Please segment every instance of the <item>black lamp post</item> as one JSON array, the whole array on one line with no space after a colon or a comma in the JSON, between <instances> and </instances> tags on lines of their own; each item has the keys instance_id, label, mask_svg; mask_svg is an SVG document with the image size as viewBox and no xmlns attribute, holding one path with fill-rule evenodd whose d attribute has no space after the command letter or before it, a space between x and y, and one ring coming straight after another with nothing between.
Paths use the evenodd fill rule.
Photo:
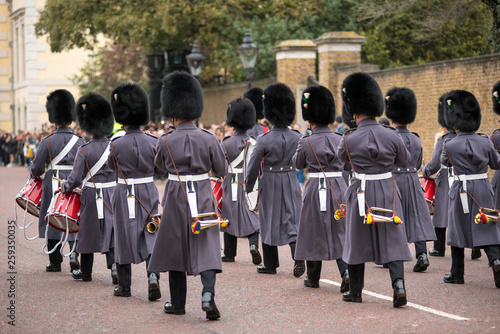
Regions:
<instances>
[{"instance_id":1,"label":"black lamp post","mask_svg":"<svg viewBox=\"0 0 500 334\"><path fill-rule=\"evenodd\" d=\"M246 34L245 32L243 43L238 49L243 65L244 70L247 72L248 89L252 88L251 87L251 83L255 75L255 66L258 50L258 46L254 44L250 33L248 28Z\"/></svg>"},{"instance_id":2,"label":"black lamp post","mask_svg":"<svg viewBox=\"0 0 500 334\"><path fill-rule=\"evenodd\" d=\"M162 84L162 80L166 66L165 61L164 54L160 52L155 52L147 55L148 86L148 91L150 110L150 120L153 122L159 122L161 119L161 106L160 97Z\"/></svg>"},{"instance_id":3,"label":"black lamp post","mask_svg":"<svg viewBox=\"0 0 500 334\"><path fill-rule=\"evenodd\" d=\"M204 61L206 57L200 52L199 46L197 40L195 40L193 47L190 54L186 56L186 58L190 72L192 75L198 78L201 76Z\"/></svg>"}]
</instances>

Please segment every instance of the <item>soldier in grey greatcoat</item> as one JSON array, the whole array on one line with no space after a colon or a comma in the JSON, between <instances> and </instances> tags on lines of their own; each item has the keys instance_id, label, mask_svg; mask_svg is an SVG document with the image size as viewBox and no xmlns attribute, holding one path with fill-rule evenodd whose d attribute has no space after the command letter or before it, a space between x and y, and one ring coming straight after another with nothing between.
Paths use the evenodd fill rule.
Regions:
<instances>
[{"instance_id":1,"label":"soldier in grey greatcoat","mask_svg":"<svg viewBox=\"0 0 500 334\"><path fill-rule=\"evenodd\" d=\"M149 110L147 94L142 87L133 83L118 85L111 93L111 105L116 122L123 125L125 134L112 140L108 160L108 166L117 173L117 184L113 193L112 202L115 242L115 259L117 263L118 283L114 290L114 296L131 297L131 264L138 264L144 262L148 265L156 235L148 232L146 227L152 216L158 214L159 194L153 180L154 173L162 173L154 167L154 160L156 153L156 137L141 131L140 127L148 123L149 119ZM160 298L159 273L152 271L148 271L148 299L152 301Z\"/></svg>"},{"instance_id":2,"label":"soldier in grey greatcoat","mask_svg":"<svg viewBox=\"0 0 500 334\"><path fill-rule=\"evenodd\" d=\"M408 243L414 243L415 249L415 254L417 261L413 269L414 272L423 272L429 267L429 261L427 255L426 242L430 240L436 240L431 218L420 183L417 172L421 167L423 155L422 145L418 134L409 131L407 125L413 123L416 117L417 111L417 103L415 95L411 89L404 87L403 88L393 87L386 94L386 116L393 122L393 126L400 134L407 149L410 153L411 157L408 164L405 168L394 166L392 171L401 195L401 200L403 211L403 215Z\"/></svg>"},{"instance_id":3,"label":"soldier in grey greatcoat","mask_svg":"<svg viewBox=\"0 0 500 334\"><path fill-rule=\"evenodd\" d=\"M487 220L481 208L491 208L494 204L493 190L487 176L488 166L493 169L500 170L500 157L493 144L487 137L476 133L481 124L481 114L479 105L474 95L469 92L457 89L446 94L444 98L446 105L445 117L449 125L455 129L457 136L450 140L445 140L441 161L446 167L452 167L455 172L455 180L450 188L450 201L449 212L450 218L447 237L448 243L451 247L452 257L451 273L444 276L444 283L464 284L464 248L483 248L488 258L488 263L493 269L495 285L500 289L500 230L497 222Z\"/></svg>"},{"instance_id":4,"label":"soldier in grey greatcoat","mask_svg":"<svg viewBox=\"0 0 500 334\"><path fill-rule=\"evenodd\" d=\"M81 190L78 241L76 249L80 255L81 268L73 271L72 278L87 281L92 281L92 271L95 251L106 254L107 267L112 270L111 275L115 285L117 281L116 267L114 257L113 214L111 210L111 198L116 182L116 173L107 166L110 140L105 137L112 132L114 121L110 103L104 96L96 93L89 93L78 100L76 107L77 119L81 129L92 136L91 140L79 148L73 165L73 169L67 180L62 183L61 190L65 195L81 184Z\"/></svg>"},{"instance_id":5,"label":"soldier in grey greatcoat","mask_svg":"<svg viewBox=\"0 0 500 334\"><path fill-rule=\"evenodd\" d=\"M256 114L253 127L247 131L247 135L255 139L261 134L265 133L269 131L268 127L258 122L265 117L263 111L263 104L262 100L263 90L258 87L254 87L245 92L243 97L249 99L253 103L255 108Z\"/></svg>"},{"instance_id":6,"label":"soldier in grey greatcoat","mask_svg":"<svg viewBox=\"0 0 500 334\"><path fill-rule=\"evenodd\" d=\"M362 302L361 294L364 284L365 262L387 263L390 273L393 290L393 307L400 307L407 303L405 286L403 261L412 261L407 242L400 194L392 174L394 164L404 168L410 162L410 155L397 131L393 128L381 126L375 118L382 115L384 108L384 101L379 87L375 80L366 73L360 72L346 76L342 86L342 97L347 112L353 115L357 127L345 133L338 148L339 157L345 163L351 165L354 175L345 194L347 207L346 235L342 259L349 264L350 291L344 293L343 301ZM390 210L386 213L371 210L373 207ZM387 221L375 219L374 214L387 217Z\"/></svg>"},{"instance_id":7,"label":"soldier in grey greatcoat","mask_svg":"<svg viewBox=\"0 0 500 334\"><path fill-rule=\"evenodd\" d=\"M193 122L202 115L203 107L203 95L201 86L197 79L185 72L174 72L163 78L162 99L162 110L165 118L172 118L175 129L160 137L157 142L157 154L155 160L155 166L164 172L169 172L162 201L164 216L159 228L148 270L164 272L168 271L171 301L164 303L164 313L180 315L185 314L187 288L186 275L200 275L203 286L202 297L202 310L206 312L206 318L213 321L221 317L214 300L215 293L216 273L222 273L219 230L218 225L201 230L199 234L193 234L192 223L202 214L215 212L216 206L208 174L211 170L217 177L225 176L228 168L224 154L216 137L206 130L197 128ZM208 218L199 217L200 221ZM214 220L213 214L209 219Z\"/></svg>"},{"instance_id":8,"label":"soldier in grey greatcoat","mask_svg":"<svg viewBox=\"0 0 500 334\"><path fill-rule=\"evenodd\" d=\"M429 178L436 173L435 181L434 214L432 218L437 241L434 242L434 247L429 250L429 255L442 257L445 255L446 239L446 231L449 221L448 211L449 203L449 186L453 179L452 169L441 164L441 157L443 150L443 144L445 140L453 138L457 135L446 123L444 117L444 94L439 98L438 109L438 122L442 127L447 129L448 132L436 140L434 151L430 161L422 167L422 176Z\"/></svg>"},{"instance_id":9,"label":"soldier in grey greatcoat","mask_svg":"<svg viewBox=\"0 0 500 334\"><path fill-rule=\"evenodd\" d=\"M255 122L255 108L253 103L247 98L238 98L228 103L226 124L235 129L234 135L224 138L221 144L222 149L228 161L228 173L224 179L222 186L223 191L222 204L222 216L228 219L231 223L230 227L220 229L224 234L224 253L222 257L222 262L233 262L237 252L237 237L247 237L249 241L252 260L255 265L261 264L262 260L258 247L259 233L259 217L256 211L250 210L245 197L243 181L243 157L245 146L250 138L246 131L253 127Z\"/></svg>"},{"instance_id":10,"label":"soldier in grey greatcoat","mask_svg":"<svg viewBox=\"0 0 500 334\"><path fill-rule=\"evenodd\" d=\"M289 87L282 83L277 83L269 86L265 89L263 97L264 111L267 120L273 124L273 128L268 132L259 136L247 166L248 170L245 188L247 192L252 191L261 170L261 163L264 158L259 184L259 216L264 264L257 267L258 273L269 274L276 274L276 269L279 265L278 247L289 243L291 250L292 258L294 258L298 224L300 216L301 204L301 190L298 181L295 168L292 163L292 158L295 153L301 134L297 131L288 128L295 118L295 98ZM294 277L299 277L305 272L305 264L303 260L296 260L293 271Z\"/></svg>"},{"instance_id":11,"label":"soldier in grey greatcoat","mask_svg":"<svg viewBox=\"0 0 500 334\"><path fill-rule=\"evenodd\" d=\"M500 170L496 170L492 178L491 183L494 193L494 201L496 209L500 209ZM492 92L492 96L493 112L498 115L500 115L500 81L494 85ZM493 143L496 150L500 153L500 129L496 129L490 136L490 139Z\"/></svg>"},{"instance_id":12,"label":"soldier in grey greatcoat","mask_svg":"<svg viewBox=\"0 0 500 334\"><path fill-rule=\"evenodd\" d=\"M31 177L39 177L45 173L42 185L42 195L39 219L39 238L46 238L47 248L54 251L49 256L50 263L46 266L46 271L51 272L60 272L63 259L61 252L61 237L63 233L49 226L46 234L47 223L45 219L53 195L61 185L53 177L64 180L69 176L78 148L85 143L83 139L73 133L69 126L76 119L75 110L75 102L72 94L68 90L61 89L51 92L47 97L46 109L49 115L49 122L56 124L56 131L52 134L42 139L37 150L35 157L30 168L30 173ZM71 271L79 268L79 265L76 252L70 253L70 263ZM70 246L72 249L76 234L70 234L68 238ZM64 152L65 148L68 153Z\"/></svg>"},{"instance_id":13,"label":"soldier in grey greatcoat","mask_svg":"<svg viewBox=\"0 0 500 334\"><path fill-rule=\"evenodd\" d=\"M307 168L309 172L309 179L306 183L302 197L302 208L298 230L295 259L306 260L307 275L303 282L306 287L319 288L319 283L323 260L336 260L342 281L340 292L345 292L349 290L347 264L342 260L342 256L345 236L345 218L340 204L345 204L344 193L347 187L343 177L344 163L338 158L338 148L342 135L333 131L327 126L335 121L335 105L332 93L326 88L322 86L310 86L303 91L301 104L303 119L309 122L312 133L300 139L293 161L294 165L297 169ZM336 213L341 215L336 217Z\"/></svg>"}]
</instances>

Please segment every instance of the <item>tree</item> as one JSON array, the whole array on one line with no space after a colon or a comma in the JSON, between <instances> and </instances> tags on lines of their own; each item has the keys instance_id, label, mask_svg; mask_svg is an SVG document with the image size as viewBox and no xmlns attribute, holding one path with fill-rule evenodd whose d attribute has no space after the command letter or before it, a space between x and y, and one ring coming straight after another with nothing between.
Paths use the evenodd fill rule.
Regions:
<instances>
[{"instance_id":1,"label":"tree","mask_svg":"<svg viewBox=\"0 0 500 334\"><path fill-rule=\"evenodd\" d=\"M494 52L500 52L500 1L496 0L481 0L487 6L491 13L493 22L490 34L488 37L488 44L490 44Z\"/></svg>"}]
</instances>

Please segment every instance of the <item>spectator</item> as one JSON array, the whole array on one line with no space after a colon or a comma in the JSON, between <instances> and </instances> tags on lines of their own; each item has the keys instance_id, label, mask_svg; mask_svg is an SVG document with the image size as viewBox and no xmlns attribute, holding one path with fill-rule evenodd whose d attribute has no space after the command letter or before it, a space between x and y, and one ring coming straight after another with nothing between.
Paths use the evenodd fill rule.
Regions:
<instances>
[{"instance_id":1,"label":"spectator","mask_svg":"<svg viewBox=\"0 0 500 334\"><path fill-rule=\"evenodd\" d=\"M348 130L346 126L343 124L342 115L341 117L340 115L336 117L334 123L333 123L335 127L335 131L341 134L343 134Z\"/></svg>"}]
</instances>

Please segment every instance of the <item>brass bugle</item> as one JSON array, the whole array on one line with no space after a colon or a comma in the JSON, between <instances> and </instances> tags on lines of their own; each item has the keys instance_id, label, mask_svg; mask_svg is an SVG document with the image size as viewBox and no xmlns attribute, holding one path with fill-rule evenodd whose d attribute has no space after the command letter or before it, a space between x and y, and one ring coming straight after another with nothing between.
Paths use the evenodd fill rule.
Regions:
<instances>
[{"instance_id":1,"label":"brass bugle","mask_svg":"<svg viewBox=\"0 0 500 334\"><path fill-rule=\"evenodd\" d=\"M388 209L376 207L370 207L371 211L370 213L372 217L373 221L372 223L377 222L393 222L394 218L393 211ZM373 211L377 211L382 212L391 213L390 217L374 213ZM372 224L367 222L367 216L365 216L365 220L364 218L365 223L370 224Z\"/></svg>"},{"instance_id":2,"label":"brass bugle","mask_svg":"<svg viewBox=\"0 0 500 334\"><path fill-rule=\"evenodd\" d=\"M151 216L151 220L148 223L146 227L147 231L152 234L154 234L158 229L161 222L161 216L162 215L159 214Z\"/></svg>"},{"instance_id":3,"label":"brass bugle","mask_svg":"<svg viewBox=\"0 0 500 334\"><path fill-rule=\"evenodd\" d=\"M480 213L475 216L475 220L476 224L482 223L481 222L481 213L482 213L486 216L488 220L486 223L491 221L494 222L500 221L500 214L499 210L493 209L484 208L480 208Z\"/></svg>"}]
</instances>

